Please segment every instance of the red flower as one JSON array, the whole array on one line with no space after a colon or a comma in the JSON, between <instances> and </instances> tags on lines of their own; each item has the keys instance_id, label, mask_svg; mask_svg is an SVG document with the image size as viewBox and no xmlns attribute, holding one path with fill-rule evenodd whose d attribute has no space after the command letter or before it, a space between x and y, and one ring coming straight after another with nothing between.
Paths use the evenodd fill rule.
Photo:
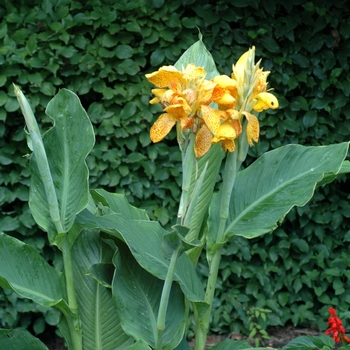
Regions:
<instances>
[{"instance_id":1,"label":"red flower","mask_svg":"<svg viewBox=\"0 0 350 350\"><path fill-rule=\"evenodd\" d=\"M325 332L326 335L331 334L333 339L336 343L342 341L345 346L345 342L350 343L350 338L345 334L345 330L342 324L342 322L338 317L336 313L336 310L332 307L328 310L331 315L329 317L328 322L327 322L330 326Z\"/></svg>"}]
</instances>

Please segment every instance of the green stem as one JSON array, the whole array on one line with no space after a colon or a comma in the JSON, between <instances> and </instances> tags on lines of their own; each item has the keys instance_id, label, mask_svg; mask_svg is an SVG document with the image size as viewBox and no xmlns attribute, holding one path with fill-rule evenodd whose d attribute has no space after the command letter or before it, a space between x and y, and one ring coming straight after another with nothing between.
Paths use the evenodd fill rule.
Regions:
<instances>
[{"instance_id":1,"label":"green stem","mask_svg":"<svg viewBox=\"0 0 350 350\"><path fill-rule=\"evenodd\" d=\"M215 251L209 262L210 269L207 284L205 299L205 301L209 306L203 317L199 320L197 315L195 315L196 319L195 342L195 350L203 350L205 349L207 333L208 333L211 313L212 306L217 278L220 263L221 259L221 255L222 245Z\"/></svg>"},{"instance_id":2,"label":"green stem","mask_svg":"<svg viewBox=\"0 0 350 350\"><path fill-rule=\"evenodd\" d=\"M181 150L183 154L182 157L182 167L183 171L182 182L182 192L179 206L177 223L182 224L185 219L185 215L187 208L189 200L188 196L191 185L192 174L194 167L196 164L196 160L194 152L194 147L195 137L192 133L186 141L185 145L183 150Z\"/></svg>"},{"instance_id":3,"label":"green stem","mask_svg":"<svg viewBox=\"0 0 350 350\"><path fill-rule=\"evenodd\" d=\"M227 155L224 171L219 214L219 226L216 241L213 247L207 247L207 256L209 268L209 274L206 291L205 301L208 305L208 308L202 317L196 317L195 350L204 350L205 346L207 333L209 329L210 318L218 272L221 259L221 255L222 247L225 242L225 232L226 222L229 215L229 208L232 191L234 184L241 162L238 158L239 148L233 152Z\"/></svg>"},{"instance_id":4,"label":"green stem","mask_svg":"<svg viewBox=\"0 0 350 350\"><path fill-rule=\"evenodd\" d=\"M165 322L167 309L173 280L174 271L177 259L179 253L178 249L173 252L170 261L169 266L163 288L160 303L157 320L157 340L155 350L162 350L162 335L165 328Z\"/></svg>"},{"instance_id":5,"label":"green stem","mask_svg":"<svg viewBox=\"0 0 350 350\"><path fill-rule=\"evenodd\" d=\"M229 208L232 191L237 174L241 163L238 159L238 150L235 151L227 155L223 177L222 193L221 200L220 213L219 211L220 221L218 231L217 239L216 243L220 244L224 242L224 237L226 221L229 215Z\"/></svg>"},{"instance_id":6,"label":"green stem","mask_svg":"<svg viewBox=\"0 0 350 350\"><path fill-rule=\"evenodd\" d=\"M68 239L67 234L63 239L62 246L62 250L65 276L68 300L68 305L70 310L76 317L77 322L73 322L71 316L67 315L67 321L73 345L73 350L82 350L82 337L78 313L78 306L76 297L75 293L74 282L73 268L71 250Z\"/></svg>"}]
</instances>

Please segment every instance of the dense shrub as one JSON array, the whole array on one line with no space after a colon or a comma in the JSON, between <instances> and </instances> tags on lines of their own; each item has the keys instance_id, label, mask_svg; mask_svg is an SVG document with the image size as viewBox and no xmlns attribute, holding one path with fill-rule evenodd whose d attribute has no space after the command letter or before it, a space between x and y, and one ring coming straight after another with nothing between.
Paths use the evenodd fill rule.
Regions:
<instances>
[{"instance_id":1,"label":"dense shrub","mask_svg":"<svg viewBox=\"0 0 350 350\"><path fill-rule=\"evenodd\" d=\"M272 72L269 81L280 101L280 110L261 115L261 141L250 150L248 164L267 150L289 143L316 145L347 141L350 133L350 110L349 106L350 82L349 69L350 37L349 8L346 0L307 2L296 0L285 2L270 0L201 1L189 0L166 2L162 0L89 0L84 2L67 0L19 0L0 4L0 230L11 234L34 246L55 266L61 266L53 248L49 247L44 233L37 229L27 205L30 176L26 155L28 151L22 117L13 92L12 83L18 84L29 99L37 117L47 127L51 126L43 110L59 88L66 87L77 93L93 122L96 134L96 145L88 160L92 186L125 193L132 204L146 209L151 217L168 226L173 223L180 194L179 185L181 176L180 157L174 132L162 143L152 145L147 131L159 112L159 107L149 105L151 87L143 75L165 64L173 64L188 47L198 39L198 27L204 36L204 42L212 53L220 72L230 74L232 64L249 46L256 45L257 58L262 58L262 66ZM225 249L213 321L213 332L228 332L247 327L247 309L255 306L268 308L274 312L269 314L265 326L291 323L298 325L315 323L324 328L325 310L331 304L342 310L348 309L350 302L349 272L345 246L350 239L349 222L350 213L346 177L340 177L335 183L318 190L314 199L305 207L292 210L278 231L250 241L237 237ZM42 312L48 324L57 324L57 315L49 311L44 311L7 291L0 297L0 321L4 327L28 326L33 320L28 312ZM34 322L34 331L40 333L44 328L43 316ZM204 274L206 269L204 259L199 267Z\"/></svg>"}]
</instances>

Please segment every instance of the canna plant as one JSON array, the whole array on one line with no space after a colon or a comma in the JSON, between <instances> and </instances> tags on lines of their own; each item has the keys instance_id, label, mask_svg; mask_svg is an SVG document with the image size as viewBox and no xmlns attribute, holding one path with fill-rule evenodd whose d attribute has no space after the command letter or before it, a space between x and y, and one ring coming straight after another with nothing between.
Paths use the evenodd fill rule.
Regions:
<instances>
[{"instance_id":1,"label":"canna plant","mask_svg":"<svg viewBox=\"0 0 350 350\"><path fill-rule=\"evenodd\" d=\"M255 62L255 47L243 54L234 66L231 76L220 75L211 56L200 39L184 53L175 65L163 67L145 76L154 86L152 104L160 103L164 111L151 127L150 137L153 142L160 142L172 128L176 129L183 165L182 191L175 225L167 231L157 222L150 220L145 211L131 206L123 195L89 187L89 172L85 161L95 142L92 125L77 96L67 89L62 89L48 104L46 113L52 121L52 126L43 136L27 100L19 88L13 86L25 118L30 151L31 181L29 201L30 210L39 227L47 232L49 241L62 252L64 265L62 271L53 268L30 246L4 233L0 233L0 284L41 305L57 308L61 313L59 327L69 350L124 349L190 349L185 339L190 319L194 319L196 350L203 350L206 343L222 248L235 234L251 239L272 231L293 206L302 206L310 200L316 187L332 181L338 174L350 171L346 160L348 143L317 147L288 145L266 153L244 170L242 166L250 146L259 141L259 111L278 108L278 100L267 86L268 73ZM47 349L45 345L23 330L0 330L0 348L34 350ZM198 259L204 249L210 273L204 288L196 270ZM251 348L247 343L227 340L217 348ZM219 190L214 192L219 173L222 179Z\"/></svg>"}]
</instances>

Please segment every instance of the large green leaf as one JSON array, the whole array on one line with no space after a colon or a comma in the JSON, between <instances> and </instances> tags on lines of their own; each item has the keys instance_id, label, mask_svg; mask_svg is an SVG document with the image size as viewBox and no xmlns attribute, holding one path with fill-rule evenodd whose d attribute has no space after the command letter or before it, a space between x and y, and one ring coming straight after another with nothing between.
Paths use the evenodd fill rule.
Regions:
<instances>
[{"instance_id":1,"label":"large green leaf","mask_svg":"<svg viewBox=\"0 0 350 350\"><path fill-rule=\"evenodd\" d=\"M141 339L147 343L154 349L158 338L157 321L159 307L164 281L161 280L151 275L139 265L127 247L123 244L114 258L116 269L112 287L116 302L120 319L125 331L137 340ZM165 322L165 330L160 333L161 341L161 348L165 350L170 350L177 346L181 341L183 337L186 323L186 314L185 310L184 297L178 285L179 284L173 283L168 304Z\"/></svg>"},{"instance_id":2,"label":"large green leaf","mask_svg":"<svg viewBox=\"0 0 350 350\"><path fill-rule=\"evenodd\" d=\"M165 279L169 265L169 261L164 255L162 249L163 236L168 232L162 228L158 222L146 221L133 221L124 217L122 214L111 214L103 216L95 216L87 210L85 210L77 215L76 221L78 225L91 229L98 229L122 240L126 242L137 261L142 267L155 276L161 279ZM202 284L193 265L186 254L182 254L177 260L173 278L179 283L182 290L188 299L195 302L204 300L204 293Z\"/></svg>"},{"instance_id":3,"label":"large green leaf","mask_svg":"<svg viewBox=\"0 0 350 350\"><path fill-rule=\"evenodd\" d=\"M174 349L177 350L189 350L193 349L189 346L187 339L186 334L185 334L182 340L179 345Z\"/></svg>"},{"instance_id":4,"label":"large green leaf","mask_svg":"<svg viewBox=\"0 0 350 350\"><path fill-rule=\"evenodd\" d=\"M124 350L151 350L151 349L143 340L139 340L128 347Z\"/></svg>"},{"instance_id":5,"label":"large green leaf","mask_svg":"<svg viewBox=\"0 0 350 350\"><path fill-rule=\"evenodd\" d=\"M0 232L0 285L5 288L10 288L23 297L31 299L37 303L46 306L54 306L66 308L65 304L63 300L65 293L64 283L60 272L56 270L51 266L30 246L17 239Z\"/></svg>"},{"instance_id":6,"label":"large green leaf","mask_svg":"<svg viewBox=\"0 0 350 350\"><path fill-rule=\"evenodd\" d=\"M322 336L301 336L294 339L283 347L282 349L285 350L311 350L321 348L325 348L330 349L334 348L335 343L333 339L331 337L324 335L320 335Z\"/></svg>"},{"instance_id":7,"label":"large green leaf","mask_svg":"<svg viewBox=\"0 0 350 350\"><path fill-rule=\"evenodd\" d=\"M211 79L221 74L217 70L214 60L210 52L206 48L202 40L202 36L200 33L200 39L185 51L183 54L175 64L175 67L180 71L182 67L186 67L190 62L200 67L204 67L207 73L207 79Z\"/></svg>"},{"instance_id":8,"label":"large green leaf","mask_svg":"<svg viewBox=\"0 0 350 350\"><path fill-rule=\"evenodd\" d=\"M318 187L332 182L337 176L345 174L350 173L350 161L347 160L343 161L342 165L338 173L326 173L324 177L317 185Z\"/></svg>"},{"instance_id":9,"label":"large green leaf","mask_svg":"<svg viewBox=\"0 0 350 350\"><path fill-rule=\"evenodd\" d=\"M28 332L23 330L18 330L0 329L0 349L7 350L50 350L40 340L32 335Z\"/></svg>"},{"instance_id":10,"label":"large green leaf","mask_svg":"<svg viewBox=\"0 0 350 350\"><path fill-rule=\"evenodd\" d=\"M85 208L88 202L88 170L85 159L91 150L94 144L94 132L90 121L77 96L72 92L63 88L49 103L46 110L47 115L52 119L54 125L45 135L43 139L52 179L54 184L59 206L60 221L64 232L68 232L74 221L76 214ZM30 196L29 203L32 214L38 225L48 232L50 241L54 244L57 233L50 216L48 200L43 182L36 163L36 154L34 153L31 159L32 171Z\"/></svg>"},{"instance_id":11,"label":"large green leaf","mask_svg":"<svg viewBox=\"0 0 350 350\"><path fill-rule=\"evenodd\" d=\"M219 343L210 349L221 350L238 350L249 349L253 349L247 342L243 340L241 341L237 341L230 339L225 339L225 340Z\"/></svg>"},{"instance_id":12,"label":"large green leaf","mask_svg":"<svg viewBox=\"0 0 350 350\"><path fill-rule=\"evenodd\" d=\"M111 289L103 286L91 276L85 274L91 266L101 263L111 263L114 252L109 246L100 239L98 231L83 231L76 240L72 249L75 286L79 309L80 318L83 336L83 346L84 350L94 350L98 349L111 350L124 349L133 343L132 339L126 335L121 326L113 299Z\"/></svg>"},{"instance_id":13,"label":"large green leaf","mask_svg":"<svg viewBox=\"0 0 350 350\"><path fill-rule=\"evenodd\" d=\"M129 204L124 194L112 193L102 189L98 189L96 190L91 190L90 192L95 201L102 203L105 206L109 208L116 213L120 213L126 218L137 220L150 220L145 210L137 208Z\"/></svg>"},{"instance_id":14,"label":"large green leaf","mask_svg":"<svg viewBox=\"0 0 350 350\"><path fill-rule=\"evenodd\" d=\"M288 145L266 153L246 169L238 173L231 199L229 216L226 229L226 239L234 235L239 235L248 238L256 237L269 232L277 227L277 222L287 214L293 206L303 206L310 200L313 195L317 183L322 180L325 173L337 173L340 169L346 156L348 148L348 142L344 143L326 146L310 147L298 145Z\"/></svg>"}]
</instances>

